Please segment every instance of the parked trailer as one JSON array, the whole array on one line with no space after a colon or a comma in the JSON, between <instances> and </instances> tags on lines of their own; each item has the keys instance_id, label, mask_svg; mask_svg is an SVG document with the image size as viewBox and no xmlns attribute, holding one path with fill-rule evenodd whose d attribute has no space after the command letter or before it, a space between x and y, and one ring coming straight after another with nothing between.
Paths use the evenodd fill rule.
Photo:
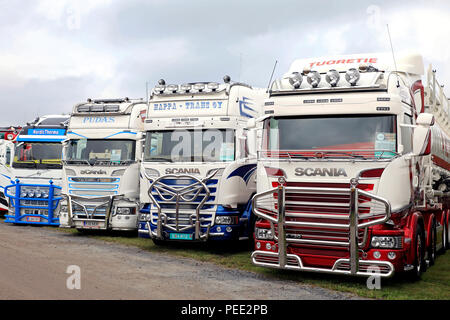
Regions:
<instances>
[{"instance_id":1,"label":"parked trailer","mask_svg":"<svg viewBox=\"0 0 450 320\"><path fill-rule=\"evenodd\" d=\"M147 104L141 99L90 99L86 102L74 106L68 129L67 139L64 144L63 169L63 192L64 198L62 202L61 227L70 228L75 228L80 231L89 229L108 230L136 231L139 202L139 164L141 153L141 142L144 120Z\"/></svg>"},{"instance_id":2,"label":"parked trailer","mask_svg":"<svg viewBox=\"0 0 450 320\"><path fill-rule=\"evenodd\" d=\"M5 223L45 225L58 226L61 194L61 158L62 142L65 138L68 115L47 115L36 119L22 128L20 132L15 138L15 144L7 144L2 150L6 155L6 165L2 166L8 173L3 176L10 175L10 181L4 187L4 193L8 200L8 214L5 215Z\"/></svg>"},{"instance_id":3,"label":"parked trailer","mask_svg":"<svg viewBox=\"0 0 450 320\"><path fill-rule=\"evenodd\" d=\"M246 125L247 119L260 116L260 110L265 92L242 83L234 83L226 76L223 83L191 83L180 85L166 85L163 79L153 90L150 97L147 118L145 122L145 143L143 161L141 172L141 190L140 197L142 204L139 226L139 237L151 238L158 244L167 241L244 240L251 238L253 227L253 218L251 212L251 198L256 190L256 157L251 155L248 150Z\"/></svg>"},{"instance_id":4,"label":"parked trailer","mask_svg":"<svg viewBox=\"0 0 450 320\"><path fill-rule=\"evenodd\" d=\"M362 54L358 55L296 60L283 78L274 81L264 105L265 115L260 120L264 123L263 140L258 153L258 172L257 193L253 199L253 210L258 219L255 230L255 251L251 254L254 265L285 269L366 276L376 274L383 277L390 277L396 272L406 272L417 278L435 261L437 249L445 250L449 244L449 104L430 66L424 87L421 77L425 72L421 55L408 54L399 59L395 68L389 54ZM248 127L253 127L255 122L249 120Z\"/></svg>"}]
</instances>

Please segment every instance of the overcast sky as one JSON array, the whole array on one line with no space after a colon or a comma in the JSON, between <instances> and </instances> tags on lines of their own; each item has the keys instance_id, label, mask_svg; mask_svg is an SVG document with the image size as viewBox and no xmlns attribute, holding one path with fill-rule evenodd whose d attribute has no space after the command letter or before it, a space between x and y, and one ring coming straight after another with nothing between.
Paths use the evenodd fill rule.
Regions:
<instances>
[{"instance_id":1,"label":"overcast sky","mask_svg":"<svg viewBox=\"0 0 450 320\"><path fill-rule=\"evenodd\" d=\"M120 0L0 0L0 126L23 124L39 115L69 113L73 105L89 98L127 97L146 98L145 83L154 86L159 78L164 78L168 84L199 81L221 81L226 74L236 81L242 81L258 87L267 87L274 63L278 60L275 77L282 76L294 59L337 54L390 51L386 25L388 23L395 51L411 50L423 54L427 62L432 62L442 83L450 85L450 1L376 1L230 0L226 1L198 0Z\"/></svg>"}]
</instances>

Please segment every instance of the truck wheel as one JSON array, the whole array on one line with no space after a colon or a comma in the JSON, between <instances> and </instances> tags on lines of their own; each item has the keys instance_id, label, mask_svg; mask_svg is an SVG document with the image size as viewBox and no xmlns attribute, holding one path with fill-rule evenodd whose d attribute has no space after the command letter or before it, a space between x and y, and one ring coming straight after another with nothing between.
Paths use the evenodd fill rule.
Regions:
<instances>
[{"instance_id":1,"label":"truck wheel","mask_svg":"<svg viewBox=\"0 0 450 320\"><path fill-rule=\"evenodd\" d=\"M425 249L424 251L425 244L424 246L424 237L421 225L417 225L417 226L414 238L414 265L413 263L414 268L409 272L409 277L413 280L418 280L421 276L425 269L426 264L424 258Z\"/></svg>"},{"instance_id":2,"label":"truck wheel","mask_svg":"<svg viewBox=\"0 0 450 320\"><path fill-rule=\"evenodd\" d=\"M430 245L428 248L428 256L429 264L430 266L434 265L436 257L436 241L437 243L436 234L437 234L436 227L436 223L434 219L432 224L431 231L431 238Z\"/></svg>"},{"instance_id":3,"label":"truck wheel","mask_svg":"<svg viewBox=\"0 0 450 320\"><path fill-rule=\"evenodd\" d=\"M152 238L153 243L157 246L161 246L165 244L165 242L163 240L157 239Z\"/></svg>"},{"instance_id":4,"label":"truck wheel","mask_svg":"<svg viewBox=\"0 0 450 320\"><path fill-rule=\"evenodd\" d=\"M440 253L445 253L446 249L447 249L448 235L448 227L446 223L447 215L445 211L444 210L443 216L444 214L443 220L443 224L442 241L442 246L440 250Z\"/></svg>"}]
</instances>

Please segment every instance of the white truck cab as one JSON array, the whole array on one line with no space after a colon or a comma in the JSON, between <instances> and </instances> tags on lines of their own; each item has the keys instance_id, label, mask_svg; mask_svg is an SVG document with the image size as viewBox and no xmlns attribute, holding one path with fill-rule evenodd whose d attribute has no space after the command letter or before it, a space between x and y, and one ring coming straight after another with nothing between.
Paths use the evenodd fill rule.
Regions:
<instances>
[{"instance_id":1,"label":"white truck cab","mask_svg":"<svg viewBox=\"0 0 450 320\"><path fill-rule=\"evenodd\" d=\"M140 99L90 99L86 102L75 105L68 125L67 139L64 143L63 169L63 191L64 197L62 205L61 227L73 227L80 231L88 229L136 231L139 202L139 164L141 153L143 123L147 107L146 102Z\"/></svg>"},{"instance_id":2,"label":"white truck cab","mask_svg":"<svg viewBox=\"0 0 450 320\"><path fill-rule=\"evenodd\" d=\"M246 125L248 119L260 116L260 110L265 91L242 83L231 83L229 77L225 77L223 84L202 82L179 85L166 85L163 80L153 89L149 101L147 118L144 125L145 135L145 143L141 174L141 186L140 197L142 205L139 226L139 236L151 238L157 243L169 241L243 240L251 237L253 220L251 215L250 200L256 189L256 158L250 154L247 143L248 132Z\"/></svg>"},{"instance_id":3,"label":"white truck cab","mask_svg":"<svg viewBox=\"0 0 450 320\"><path fill-rule=\"evenodd\" d=\"M61 195L61 183L62 165L61 161L62 151L62 142L65 138L69 115L48 115L37 118L32 122L23 127L12 143L10 141L4 142L0 149L4 156L1 160L0 179L8 205L8 212L5 222L16 224L29 224L58 226Z\"/></svg>"}]
</instances>

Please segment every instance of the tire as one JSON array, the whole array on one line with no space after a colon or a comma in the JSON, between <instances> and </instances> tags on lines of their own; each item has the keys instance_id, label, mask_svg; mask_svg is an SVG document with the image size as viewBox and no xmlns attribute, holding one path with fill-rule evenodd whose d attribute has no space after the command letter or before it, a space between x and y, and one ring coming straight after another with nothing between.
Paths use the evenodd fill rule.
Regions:
<instances>
[{"instance_id":1,"label":"tire","mask_svg":"<svg viewBox=\"0 0 450 320\"><path fill-rule=\"evenodd\" d=\"M158 239L152 238L153 243L157 246L161 246L165 244L165 241Z\"/></svg>"},{"instance_id":2,"label":"tire","mask_svg":"<svg viewBox=\"0 0 450 320\"><path fill-rule=\"evenodd\" d=\"M446 249L450 249L450 234L449 221L449 217L450 211L447 211L446 218L446 220L444 220L445 227L446 233L446 238L445 247Z\"/></svg>"},{"instance_id":3,"label":"tire","mask_svg":"<svg viewBox=\"0 0 450 320\"><path fill-rule=\"evenodd\" d=\"M433 220L431 230L431 242L429 247L428 248L428 257L429 265L431 266L435 264L436 256L437 252L436 247L437 240L436 237L437 233L436 228L436 224L435 220Z\"/></svg>"},{"instance_id":4,"label":"tire","mask_svg":"<svg viewBox=\"0 0 450 320\"><path fill-rule=\"evenodd\" d=\"M447 213L445 212L442 214L444 215L443 220L443 224L442 241L442 246L440 250L440 253L445 253L446 250L448 245L448 227L446 223L447 219Z\"/></svg>"},{"instance_id":5,"label":"tire","mask_svg":"<svg viewBox=\"0 0 450 320\"><path fill-rule=\"evenodd\" d=\"M410 279L414 281L419 280L426 268L426 265L424 257L425 251L425 242L423 230L422 226L418 223L414 237L414 261L413 265L414 267L408 274Z\"/></svg>"}]
</instances>

